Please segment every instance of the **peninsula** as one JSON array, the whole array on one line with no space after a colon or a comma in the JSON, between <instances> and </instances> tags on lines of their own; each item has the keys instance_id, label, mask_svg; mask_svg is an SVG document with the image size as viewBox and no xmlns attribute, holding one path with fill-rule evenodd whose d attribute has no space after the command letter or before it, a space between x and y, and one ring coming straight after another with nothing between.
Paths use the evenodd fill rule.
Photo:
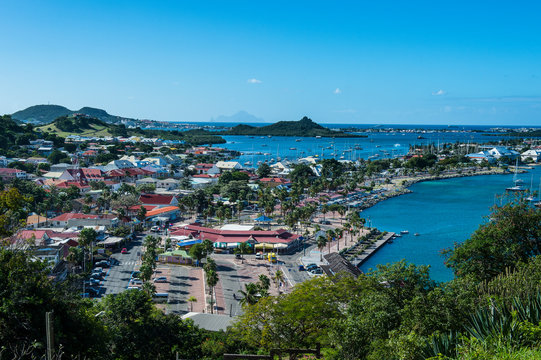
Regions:
<instances>
[{"instance_id":1,"label":"peninsula","mask_svg":"<svg viewBox=\"0 0 541 360\"><path fill-rule=\"evenodd\" d=\"M342 138L349 137L354 138L363 137L367 137L366 135L352 134L341 131L337 131L321 126L306 116L298 121L282 121L266 126L258 127L242 124L233 127L227 131L221 132L221 135L242 135L265 136L278 136L301 137L338 137Z\"/></svg>"}]
</instances>

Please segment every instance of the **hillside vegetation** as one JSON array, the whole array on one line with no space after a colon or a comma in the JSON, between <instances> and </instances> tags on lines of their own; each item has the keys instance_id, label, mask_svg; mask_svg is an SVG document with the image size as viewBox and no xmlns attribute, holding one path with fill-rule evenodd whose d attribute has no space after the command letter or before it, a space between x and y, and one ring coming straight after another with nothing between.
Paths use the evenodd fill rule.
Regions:
<instances>
[{"instance_id":1,"label":"hillside vegetation","mask_svg":"<svg viewBox=\"0 0 541 360\"><path fill-rule=\"evenodd\" d=\"M316 123L307 117L303 117L300 121L282 121L269 125L261 127L257 127L241 124L234 127L230 130L222 133L224 135L236 135L273 136L311 137L319 136L324 137L366 137L362 135L350 134L339 131L334 131L324 127Z\"/></svg>"},{"instance_id":2,"label":"hillside vegetation","mask_svg":"<svg viewBox=\"0 0 541 360\"><path fill-rule=\"evenodd\" d=\"M12 118L19 121L30 122L36 122L40 124L46 124L51 122L58 118L76 114L83 114L102 121L111 123L115 123L124 118L109 114L105 110L89 107L84 107L78 110L71 110L63 106L57 105L36 105L16 112L12 114Z\"/></svg>"},{"instance_id":3,"label":"hillside vegetation","mask_svg":"<svg viewBox=\"0 0 541 360\"><path fill-rule=\"evenodd\" d=\"M184 132L174 131L155 130L129 129L122 125L118 125L106 123L98 119L84 116L62 116L51 123L37 128L40 132L55 134L62 137L66 137L70 135L76 135L92 137L112 137L119 136L124 137L137 136L155 138L160 138L166 140L181 140L191 145L214 144L225 143L224 139L207 131L201 130L193 130Z\"/></svg>"}]
</instances>

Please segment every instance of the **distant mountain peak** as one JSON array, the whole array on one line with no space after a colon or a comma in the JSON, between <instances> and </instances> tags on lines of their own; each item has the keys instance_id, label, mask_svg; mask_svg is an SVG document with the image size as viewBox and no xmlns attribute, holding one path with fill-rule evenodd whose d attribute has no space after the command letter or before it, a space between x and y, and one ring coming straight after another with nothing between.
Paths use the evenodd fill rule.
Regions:
<instances>
[{"instance_id":1,"label":"distant mountain peak","mask_svg":"<svg viewBox=\"0 0 541 360\"><path fill-rule=\"evenodd\" d=\"M242 110L230 116L222 115L215 118L211 118L211 122L219 122L240 123L259 123L264 122L264 120L253 115L243 110Z\"/></svg>"}]
</instances>

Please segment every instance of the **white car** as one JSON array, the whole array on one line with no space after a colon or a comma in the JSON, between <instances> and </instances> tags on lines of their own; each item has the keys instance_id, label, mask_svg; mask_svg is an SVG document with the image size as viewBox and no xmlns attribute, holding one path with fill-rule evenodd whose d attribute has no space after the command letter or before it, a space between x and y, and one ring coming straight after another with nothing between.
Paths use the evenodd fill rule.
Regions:
<instances>
[{"instance_id":1,"label":"white car","mask_svg":"<svg viewBox=\"0 0 541 360\"><path fill-rule=\"evenodd\" d=\"M158 226L152 226L150 230L153 232L158 232L160 231L160 227Z\"/></svg>"}]
</instances>

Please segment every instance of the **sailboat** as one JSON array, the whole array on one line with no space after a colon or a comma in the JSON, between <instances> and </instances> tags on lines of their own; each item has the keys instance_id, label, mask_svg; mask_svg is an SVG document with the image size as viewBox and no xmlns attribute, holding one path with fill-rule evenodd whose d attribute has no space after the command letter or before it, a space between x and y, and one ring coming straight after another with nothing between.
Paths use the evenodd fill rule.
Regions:
<instances>
[{"instance_id":1,"label":"sailboat","mask_svg":"<svg viewBox=\"0 0 541 360\"><path fill-rule=\"evenodd\" d=\"M515 173L513 177L514 185L514 186L506 188L506 191L515 192L522 192L526 191L526 187L525 189L521 184L524 182L520 179L517 179L518 171L518 159L517 157L515 168Z\"/></svg>"}]
</instances>

